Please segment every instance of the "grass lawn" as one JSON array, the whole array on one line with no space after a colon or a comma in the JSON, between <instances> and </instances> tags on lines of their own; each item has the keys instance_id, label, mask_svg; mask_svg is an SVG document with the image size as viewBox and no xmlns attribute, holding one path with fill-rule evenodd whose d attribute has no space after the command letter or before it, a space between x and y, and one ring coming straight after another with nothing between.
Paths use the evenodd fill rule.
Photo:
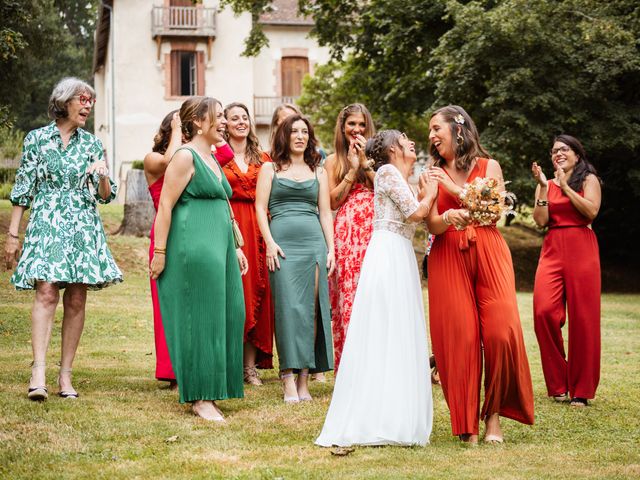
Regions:
<instances>
[{"instance_id":1,"label":"grass lawn","mask_svg":"<svg viewBox=\"0 0 640 480\"><path fill-rule=\"evenodd\" d=\"M448 411L439 387L434 388L434 429L430 445L424 448L359 448L347 457L338 457L312 443L321 428L331 395L332 383L310 385L316 401L297 405L284 405L275 370L264 373L265 386L245 388L245 399L219 402L229 422L221 427L198 419L177 402L177 394L153 379L154 356L151 308L146 271L146 239L112 236L109 243L126 276L124 284L88 294L86 327L74 366L74 383L82 397L76 402L55 397L60 345L61 305L58 309L48 361L48 386L52 395L46 403L31 403L26 397L31 358L29 314L34 295L30 292L16 292L9 283L9 272L0 272L0 478L262 478L456 478L538 479L543 478L640 478L640 325L640 294L603 294L603 337L602 376L597 398L587 409L575 409L550 401L546 396L532 322L532 294L520 293L518 297L533 379L536 407L536 425L530 428L505 419L503 425L507 441L504 445L466 448L450 435ZM107 230L113 231L121 219L122 206L101 207ZM0 201L0 244L4 244L10 205Z\"/></svg>"}]
</instances>

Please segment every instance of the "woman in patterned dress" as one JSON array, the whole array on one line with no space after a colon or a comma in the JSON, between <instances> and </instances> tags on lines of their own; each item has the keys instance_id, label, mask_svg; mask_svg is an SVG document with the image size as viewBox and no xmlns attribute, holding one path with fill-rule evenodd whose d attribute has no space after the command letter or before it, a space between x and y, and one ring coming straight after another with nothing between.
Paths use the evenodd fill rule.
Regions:
<instances>
[{"instance_id":1,"label":"woman in patterned dress","mask_svg":"<svg viewBox=\"0 0 640 480\"><path fill-rule=\"evenodd\" d=\"M342 350L346 335L362 263L373 229L373 208L374 202L373 181L375 174L364 153L365 142L375 134L375 129L371 115L364 105L356 103L343 108L337 118L334 136L334 153L327 158L325 166L328 174L332 210L337 210L334 223L336 258L336 269L329 282L332 313L332 327L334 342L335 372L337 376Z\"/></svg>"},{"instance_id":2,"label":"woman in patterned dress","mask_svg":"<svg viewBox=\"0 0 640 480\"><path fill-rule=\"evenodd\" d=\"M255 368L272 369L273 333L274 320L266 258L266 246L257 224L255 208L256 185L258 176L263 163L270 161L270 157L261 150L248 109L243 103L232 103L225 108L224 112L227 123L227 138L234 153L234 158L222 168L233 191L233 195L230 202L244 238L245 243L243 250L246 256L251 259L248 274L243 277L246 316L244 328L244 356L243 360L244 382L253 385L263 385Z\"/></svg>"},{"instance_id":3,"label":"woman in patterned dress","mask_svg":"<svg viewBox=\"0 0 640 480\"><path fill-rule=\"evenodd\" d=\"M13 207L5 248L5 259L8 270L19 260L11 281L18 290L36 289L32 315L32 338L33 362L28 397L33 400L44 400L49 397L46 385L46 356L61 288L64 289L63 299L62 350L59 377L59 395L64 398L77 398L78 394L71 383L71 368L84 325L87 289L99 289L122 281L122 274L115 263L107 245L104 231L95 203L108 203L116 196L116 185L110 180L101 142L93 135L82 129L95 102L95 93L92 87L77 78L64 78L56 85L50 98L48 110L54 121L46 126L29 132L25 138L21 163L11 195ZM30 207L31 211L21 255L19 241L19 228L25 210Z\"/></svg>"}]
</instances>

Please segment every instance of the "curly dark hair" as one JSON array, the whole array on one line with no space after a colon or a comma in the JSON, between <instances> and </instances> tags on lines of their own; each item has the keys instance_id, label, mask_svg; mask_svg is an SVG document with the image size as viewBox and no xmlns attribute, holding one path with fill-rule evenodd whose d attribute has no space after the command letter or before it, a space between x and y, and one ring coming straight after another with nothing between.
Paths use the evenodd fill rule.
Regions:
<instances>
[{"instance_id":1,"label":"curly dark hair","mask_svg":"<svg viewBox=\"0 0 640 480\"><path fill-rule=\"evenodd\" d=\"M319 165L321 161L321 157L317 150L317 140L316 140L313 127L309 119L299 114L295 114L288 117L283 121L276 131L271 148L271 156L272 160L275 165L275 171L281 171L283 167L288 166L291 162L290 153L290 144L292 128L293 124L298 121L302 121L307 125L309 139L304 152L304 161L313 172Z\"/></svg>"},{"instance_id":2,"label":"curly dark hair","mask_svg":"<svg viewBox=\"0 0 640 480\"><path fill-rule=\"evenodd\" d=\"M397 130L381 130L374 136L367 141L365 148L365 155L374 161L373 169L376 171L382 166L389 163L390 160L389 155L391 146L398 146L404 153L404 150L399 141L403 134Z\"/></svg>"},{"instance_id":3,"label":"curly dark hair","mask_svg":"<svg viewBox=\"0 0 640 480\"><path fill-rule=\"evenodd\" d=\"M152 151L164 155L168 147L170 141L171 133L171 123L173 116L179 110L173 110L165 116L161 123L158 131L153 139L154 143Z\"/></svg>"},{"instance_id":4,"label":"curly dark hair","mask_svg":"<svg viewBox=\"0 0 640 480\"><path fill-rule=\"evenodd\" d=\"M588 175L593 174L602 185L602 181L598 175L595 168L588 160L586 152L580 141L576 138L570 135L564 134L560 134L555 137L552 144L556 142L561 142L568 146L575 153L578 158L578 160L567 183L573 190L577 192L582 191L584 182Z\"/></svg>"}]
</instances>

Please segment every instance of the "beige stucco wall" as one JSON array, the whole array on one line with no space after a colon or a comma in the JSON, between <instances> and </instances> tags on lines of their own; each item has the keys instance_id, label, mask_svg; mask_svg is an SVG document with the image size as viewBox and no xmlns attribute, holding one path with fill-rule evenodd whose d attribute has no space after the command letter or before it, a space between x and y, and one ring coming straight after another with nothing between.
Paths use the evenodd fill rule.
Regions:
<instances>
[{"instance_id":1,"label":"beige stucco wall","mask_svg":"<svg viewBox=\"0 0 640 480\"><path fill-rule=\"evenodd\" d=\"M166 86L165 55L171 51L170 39L163 42L159 61L157 47L151 32L151 6L164 6L164 0L114 0L113 26L115 47L115 160L113 156L112 138L113 134L111 96L111 52L109 47L105 64L95 75L94 81L98 100L95 109L95 131L105 145L114 176L120 184L119 201L124 200L126 174L134 160L142 160L152 147L152 140L163 117L170 111L179 107L183 100L166 98ZM279 94L279 61L285 49L307 49L311 65L328 60L328 51L319 48L307 35L309 28L267 26L265 30L270 40L270 46L255 58L241 57L245 41L251 27L251 18L248 13L237 17L227 8L218 13L216 18L217 34L212 46L211 58L207 58L206 38L197 43L196 49L205 53L205 95L217 97L224 105L233 101L242 101L253 111L253 95L275 96ZM268 131L265 126L258 131L263 145L267 148ZM203 7L217 7L217 0L204 0Z\"/></svg>"}]
</instances>

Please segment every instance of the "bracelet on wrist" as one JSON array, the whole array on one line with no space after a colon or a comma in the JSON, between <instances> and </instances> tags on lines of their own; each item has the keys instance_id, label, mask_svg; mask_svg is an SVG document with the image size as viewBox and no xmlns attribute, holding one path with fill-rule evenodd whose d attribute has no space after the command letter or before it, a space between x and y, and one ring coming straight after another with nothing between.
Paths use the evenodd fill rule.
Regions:
<instances>
[{"instance_id":1,"label":"bracelet on wrist","mask_svg":"<svg viewBox=\"0 0 640 480\"><path fill-rule=\"evenodd\" d=\"M166 254L166 248L154 248L154 253L165 254Z\"/></svg>"},{"instance_id":2,"label":"bracelet on wrist","mask_svg":"<svg viewBox=\"0 0 640 480\"><path fill-rule=\"evenodd\" d=\"M546 200L537 199L536 202L536 206L544 207L548 206L548 201Z\"/></svg>"}]
</instances>

